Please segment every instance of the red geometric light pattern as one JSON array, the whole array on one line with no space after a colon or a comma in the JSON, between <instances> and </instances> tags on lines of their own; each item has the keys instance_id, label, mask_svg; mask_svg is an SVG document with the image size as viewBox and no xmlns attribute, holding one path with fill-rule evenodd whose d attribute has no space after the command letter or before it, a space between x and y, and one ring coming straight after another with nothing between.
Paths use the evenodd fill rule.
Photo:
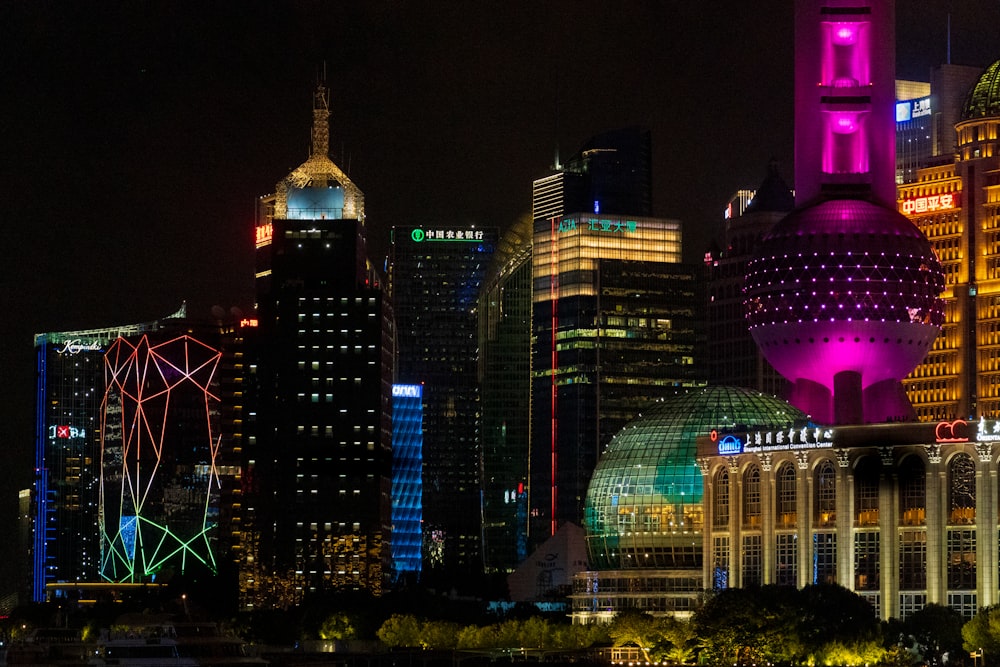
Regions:
<instances>
[{"instance_id":1,"label":"red geometric light pattern","mask_svg":"<svg viewBox=\"0 0 1000 667\"><path fill-rule=\"evenodd\" d=\"M148 581L166 567L181 572L195 562L216 570L213 546L216 534L220 482L216 465L222 438L217 424L219 397L212 391L221 352L185 334L157 344L144 335L135 344L123 338L116 339L105 355L106 392L102 412L102 474L100 495L101 575L109 581L126 582Z\"/></svg>"}]
</instances>

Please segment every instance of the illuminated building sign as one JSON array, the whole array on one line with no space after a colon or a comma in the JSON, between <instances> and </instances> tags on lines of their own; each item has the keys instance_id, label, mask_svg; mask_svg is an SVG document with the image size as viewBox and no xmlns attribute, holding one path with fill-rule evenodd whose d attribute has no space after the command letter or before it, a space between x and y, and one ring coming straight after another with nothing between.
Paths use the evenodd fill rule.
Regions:
<instances>
[{"instance_id":1,"label":"illuminated building sign","mask_svg":"<svg viewBox=\"0 0 1000 667\"><path fill-rule=\"evenodd\" d=\"M713 430L710 435L711 440L718 443L718 455L729 456L745 453L755 453L792 450L803 448L829 448L833 446L834 429L813 426L773 431L760 431L746 434L745 442L735 435L727 435L720 437L717 431Z\"/></svg>"},{"instance_id":2,"label":"illuminated building sign","mask_svg":"<svg viewBox=\"0 0 1000 667\"><path fill-rule=\"evenodd\" d=\"M472 229L449 229L445 230L439 229L429 229L427 230L418 228L413 230L410 235L413 241L418 243L428 241L441 242L439 241L460 242L477 242L483 240L483 232Z\"/></svg>"},{"instance_id":3,"label":"illuminated building sign","mask_svg":"<svg viewBox=\"0 0 1000 667\"><path fill-rule=\"evenodd\" d=\"M958 192L904 199L900 203L900 211L905 214L909 215L954 209L958 207L960 198Z\"/></svg>"},{"instance_id":4,"label":"illuminated building sign","mask_svg":"<svg viewBox=\"0 0 1000 667\"><path fill-rule=\"evenodd\" d=\"M68 339L63 342L62 347L55 349L56 353L61 354L67 354L74 355L83 352L99 352L103 350L99 341L93 341L85 344L81 339Z\"/></svg>"},{"instance_id":5,"label":"illuminated building sign","mask_svg":"<svg viewBox=\"0 0 1000 667\"><path fill-rule=\"evenodd\" d=\"M273 223L266 223L255 228L256 238L256 247L259 248L271 243L273 235Z\"/></svg>"},{"instance_id":6,"label":"illuminated building sign","mask_svg":"<svg viewBox=\"0 0 1000 667\"><path fill-rule=\"evenodd\" d=\"M748 441L743 451L748 453L787 450L795 449L801 447L817 448L832 447L833 429L818 427L801 427L784 430L761 432L756 432L748 436Z\"/></svg>"},{"instance_id":7,"label":"illuminated building sign","mask_svg":"<svg viewBox=\"0 0 1000 667\"><path fill-rule=\"evenodd\" d=\"M897 123L906 122L914 119L931 115L931 97L918 98L920 99L897 102L895 106L895 115Z\"/></svg>"},{"instance_id":8,"label":"illuminated building sign","mask_svg":"<svg viewBox=\"0 0 1000 667\"><path fill-rule=\"evenodd\" d=\"M980 442L995 442L1000 441L1000 420L992 420L988 421L982 416L978 423L976 440Z\"/></svg>"},{"instance_id":9,"label":"illuminated building sign","mask_svg":"<svg viewBox=\"0 0 1000 667\"><path fill-rule=\"evenodd\" d=\"M565 218L559 221L558 232L565 232L577 231L579 229L585 229L589 231L604 233L635 233L638 225L637 221L631 220L596 218Z\"/></svg>"},{"instance_id":10,"label":"illuminated building sign","mask_svg":"<svg viewBox=\"0 0 1000 667\"><path fill-rule=\"evenodd\" d=\"M243 318L240 322L240 327L249 327L254 328L258 327L259 321L257 318Z\"/></svg>"},{"instance_id":11,"label":"illuminated building sign","mask_svg":"<svg viewBox=\"0 0 1000 667\"><path fill-rule=\"evenodd\" d=\"M964 420L959 419L950 422L946 421L939 422L935 429L936 443L969 442L968 427L968 423Z\"/></svg>"},{"instance_id":12,"label":"illuminated building sign","mask_svg":"<svg viewBox=\"0 0 1000 667\"><path fill-rule=\"evenodd\" d=\"M54 425L49 427L49 439L72 439L85 438L86 434L85 429L74 427L67 425Z\"/></svg>"},{"instance_id":13,"label":"illuminated building sign","mask_svg":"<svg viewBox=\"0 0 1000 667\"><path fill-rule=\"evenodd\" d=\"M392 396L397 397L420 398L422 395L422 385L397 385L392 385Z\"/></svg>"},{"instance_id":14,"label":"illuminated building sign","mask_svg":"<svg viewBox=\"0 0 1000 667\"><path fill-rule=\"evenodd\" d=\"M742 441L732 435L727 435L719 442L718 449L719 455L732 455L742 453L743 449L743 445Z\"/></svg>"}]
</instances>

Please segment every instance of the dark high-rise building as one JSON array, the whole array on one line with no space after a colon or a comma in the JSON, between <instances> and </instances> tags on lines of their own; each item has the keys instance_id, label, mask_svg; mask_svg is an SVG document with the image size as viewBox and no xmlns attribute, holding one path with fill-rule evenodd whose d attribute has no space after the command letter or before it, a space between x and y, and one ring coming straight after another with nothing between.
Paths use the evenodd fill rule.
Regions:
<instances>
[{"instance_id":1,"label":"dark high-rise building","mask_svg":"<svg viewBox=\"0 0 1000 667\"><path fill-rule=\"evenodd\" d=\"M128 336L158 329L159 323L114 326L87 330L43 333L34 336L37 365L35 476L31 497L30 598L37 602L44 601L46 584L98 581L101 547L98 525L101 446L101 406L104 395L104 355L109 346L120 336ZM184 308L170 317L184 317Z\"/></svg>"},{"instance_id":2,"label":"dark high-rise building","mask_svg":"<svg viewBox=\"0 0 1000 667\"><path fill-rule=\"evenodd\" d=\"M533 187L533 217L536 221L567 213L579 212L652 216L651 140L649 131L637 128L623 128L604 132L586 141L577 153L564 162L555 164L553 174L535 181Z\"/></svg>"},{"instance_id":3,"label":"dark high-rise building","mask_svg":"<svg viewBox=\"0 0 1000 667\"><path fill-rule=\"evenodd\" d=\"M424 579L433 582L436 575L452 576L482 572L480 490L480 410L477 376L478 339L477 332L477 302L480 286L496 245L497 229L442 224L434 227L397 226L393 229L391 291L395 319L396 347L395 376L398 383L423 385L423 503Z\"/></svg>"},{"instance_id":4,"label":"dark high-rise building","mask_svg":"<svg viewBox=\"0 0 1000 667\"><path fill-rule=\"evenodd\" d=\"M527 558L528 468L530 421L531 365L531 262L532 220L525 216L504 233L499 242L481 289L479 307L479 370L482 423L483 560L487 572L509 572Z\"/></svg>"},{"instance_id":5,"label":"dark high-rise building","mask_svg":"<svg viewBox=\"0 0 1000 667\"><path fill-rule=\"evenodd\" d=\"M253 388L245 453L249 476L242 526L245 546L241 576L242 603L245 607L282 606L299 601L308 593L336 589L363 589L380 595L389 573L391 366L390 312L377 273L366 256L363 194L328 156L329 117L327 93L321 85L316 92L313 110L311 157L277 184L275 194L262 198L256 226L258 325L250 383Z\"/></svg>"},{"instance_id":6,"label":"dark high-rise building","mask_svg":"<svg viewBox=\"0 0 1000 667\"><path fill-rule=\"evenodd\" d=\"M707 359L710 382L754 389L773 395L782 394L786 382L764 358L749 332L746 322L743 288L746 266L762 236L794 208L794 196L780 175L776 164L772 163L764 180L754 193L741 214L725 219L725 229L720 250L713 254L709 263L708 339L712 346L712 353Z\"/></svg>"},{"instance_id":7,"label":"dark high-rise building","mask_svg":"<svg viewBox=\"0 0 1000 667\"><path fill-rule=\"evenodd\" d=\"M534 221L533 240L531 438L529 504L531 542L537 544L552 535L564 521L582 525L585 494L598 457L613 435L652 401L673 387L703 384L705 373L702 359L704 292L703 267L681 264L681 226L678 221L649 217L582 213Z\"/></svg>"}]
</instances>

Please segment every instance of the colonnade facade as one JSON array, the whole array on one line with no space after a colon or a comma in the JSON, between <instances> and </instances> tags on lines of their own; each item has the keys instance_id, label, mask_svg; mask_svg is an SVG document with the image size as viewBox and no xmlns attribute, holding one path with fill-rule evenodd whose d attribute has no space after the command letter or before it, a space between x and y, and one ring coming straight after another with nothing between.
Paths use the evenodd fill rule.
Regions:
<instances>
[{"instance_id":1,"label":"colonnade facade","mask_svg":"<svg viewBox=\"0 0 1000 667\"><path fill-rule=\"evenodd\" d=\"M840 438L839 432L821 446L787 444L783 447L721 447L699 444L699 459L704 485L704 577L707 588L745 587L770 584L804 586L815 583L838 583L867 599L880 618L903 618L930 603L948 605L969 618L981 607L1000 602L998 498L998 442L982 442L921 424L920 434L931 443L913 442L913 425L850 427L850 437Z\"/></svg>"}]
</instances>

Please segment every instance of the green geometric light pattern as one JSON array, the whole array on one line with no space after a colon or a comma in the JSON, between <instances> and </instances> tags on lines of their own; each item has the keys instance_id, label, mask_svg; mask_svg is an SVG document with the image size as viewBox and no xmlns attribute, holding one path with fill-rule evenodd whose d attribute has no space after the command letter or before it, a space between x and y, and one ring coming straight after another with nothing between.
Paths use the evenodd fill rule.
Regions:
<instances>
[{"instance_id":1,"label":"green geometric light pattern","mask_svg":"<svg viewBox=\"0 0 1000 667\"><path fill-rule=\"evenodd\" d=\"M807 423L807 416L781 399L742 388L713 386L682 391L653 403L614 437L597 465L589 486L585 506L585 525L590 567L594 569L651 568L698 568L701 563L701 544L703 488L701 472L696 462L696 437L708 435L712 429L739 430L745 427L766 430Z\"/></svg>"}]
</instances>

